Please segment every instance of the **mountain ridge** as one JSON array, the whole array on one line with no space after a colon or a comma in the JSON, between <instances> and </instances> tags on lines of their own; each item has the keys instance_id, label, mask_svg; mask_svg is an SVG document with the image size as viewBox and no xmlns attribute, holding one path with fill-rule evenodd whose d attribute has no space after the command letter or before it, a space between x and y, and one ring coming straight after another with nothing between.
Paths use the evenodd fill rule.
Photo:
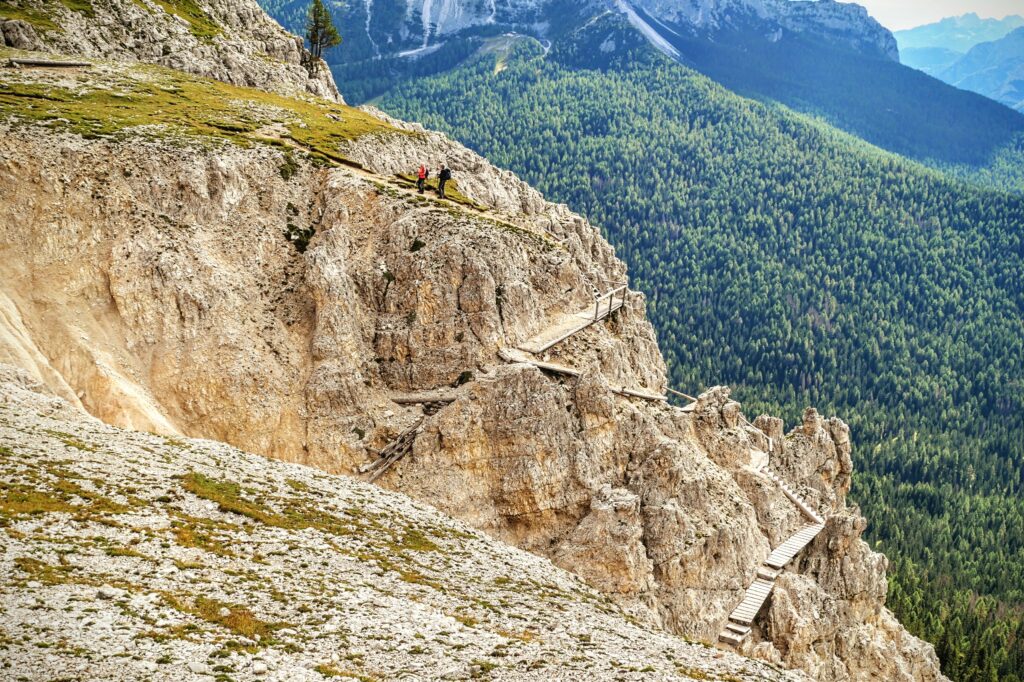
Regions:
<instances>
[{"instance_id":1,"label":"mountain ridge","mask_svg":"<svg viewBox=\"0 0 1024 682\"><path fill-rule=\"evenodd\" d=\"M987 18L983 19L975 12L955 17L948 17L933 23L894 32L900 50L941 47L963 54L976 44L988 42L1001 38L1011 31L1024 25L1024 17L1017 15L1011 15L1001 19Z\"/></svg>"},{"instance_id":2,"label":"mountain ridge","mask_svg":"<svg viewBox=\"0 0 1024 682\"><path fill-rule=\"evenodd\" d=\"M937 77L957 87L979 93L1018 111L1024 112L1024 26L1008 33L1000 39L977 44L956 61L937 73Z\"/></svg>"},{"instance_id":3,"label":"mountain ridge","mask_svg":"<svg viewBox=\"0 0 1024 682\"><path fill-rule=\"evenodd\" d=\"M794 419L808 402L853 415L860 469L853 495L873 517L888 519L867 532L900 559L892 595L914 627L942 645L948 672L965 681L1012 675L1024 659L1013 633L1022 633L1016 577L1024 512L1017 494L1020 482L1017 398L1021 297L1019 224L1024 224L1019 194L980 188L890 153L776 105L747 100L661 56L634 37L645 56L609 66L590 52L522 43L520 54L490 54L449 74L408 83L380 103L388 110L440 127L521 173L551 196L570 203L603 228L645 293L674 384L690 387L726 382L764 411ZM936 620L934 608L949 609L949 620ZM606 28L594 26L597 38L607 38Z\"/></svg>"}]
</instances>

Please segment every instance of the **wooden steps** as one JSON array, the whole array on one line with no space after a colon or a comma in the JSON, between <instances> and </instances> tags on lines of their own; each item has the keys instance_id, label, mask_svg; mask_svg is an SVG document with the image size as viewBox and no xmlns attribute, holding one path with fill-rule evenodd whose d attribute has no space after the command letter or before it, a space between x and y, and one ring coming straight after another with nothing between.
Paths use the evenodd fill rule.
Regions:
<instances>
[{"instance_id":1,"label":"wooden steps","mask_svg":"<svg viewBox=\"0 0 1024 682\"><path fill-rule=\"evenodd\" d=\"M788 483L775 473L766 468L762 471L780 487L787 496L811 522L805 524L795 533L773 550L758 569L755 580L747 590L741 603L734 609L719 636L720 641L734 647L739 646L751 632L750 626L771 593L776 579L786 565L824 529L824 521Z\"/></svg>"},{"instance_id":2,"label":"wooden steps","mask_svg":"<svg viewBox=\"0 0 1024 682\"><path fill-rule=\"evenodd\" d=\"M616 393L625 396L638 398L649 401L658 401L663 402L667 401L667 397L663 395L659 395L632 389L628 389L624 387L620 388L613 388L611 390Z\"/></svg>"},{"instance_id":3,"label":"wooden steps","mask_svg":"<svg viewBox=\"0 0 1024 682\"><path fill-rule=\"evenodd\" d=\"M752 622L772 590L775 582L757 578L747 590L743 600L733 611L729 617L730 621L748 626Z\"/></svg>"},{"instance_id":4,"label":"wooden steps","mask_svg":"<svg viewBox=\"0 0 1024 682\"><path fill-rule=\"evenodd\" d=\"M574 368L563 365L538 360L517 349L503 348L498 351L499 357L509 363L523 363L532 365L542 370L575 378L580 376L581 372ZM621 395L651 401L665 402L668 396L622 387L610 387L611 392Z\"/></svg>"},{"instance_id":5,"label":"wooden steps","mask_svg":"<svg viewBox=\"0 0 1024 682\"><path fill-rule=\"evenodd\" d=\"M765 565L771 568L781 569L787 564L824 529L824 524L807 524L773 551L765 561Z\"/></svg>"},{"instance_id":6,"label":"wooden steps","mask_svg":"<svg viewBox=\"0 0 1024 682\"><path fill-rule=\"evenodd\" d=\"M739 635L744 636L750 633L751 629L750 627L731 622L726 624L726 629Z\"/></svg>"},{"instance_id":7,"label":"wooden steps","mask_svg":"<svg viewBox=\"0 0 1024 682\"><path fill-rule=\"evenodd\" d=\"M818 524L824 524L824 519L810 507L802 497L793 490L791 486L778 475L766 468L762 471L781 488L783 492L801 511L811 522Z\"/></svg>"},{"instance_id":8,"label":"wooden steps","mask_svg":"<svg viewBox=\"0 0 1024 682\"><path fill-rule=\"evenodd\" d=\"M719 636L719 640L733 646L739 646L746 637L746 635L741 635L728 630L723 630Z\"/></svg>"},{"instance_id":9,"label":"wooden steps","mask_svg":"<svg viewBox=\"0 0 1024 682\"><path fill-rule=\"evenodd\" d=\"M360 469L360 473L369 474L367 481L373 483L395 463L411 452L417 435L422 431L425 417L421 417L404 431L393 441L378 453L378 459Z\"/></svg>"},{"instance_id":10,"label":"wooden steps","mask_svg":"<svg viewBox=\"0 0 1024 682\"><path fill-rule=\"evenodd\" d=\"M573 377L579 377L581 372L573 368L559 364L542 361L535 359L518 349L505 348L501 348L498 352L499 357L509 363L524 363L534 365L540 369L555 373Z\"/></svg>"}]
</instances>

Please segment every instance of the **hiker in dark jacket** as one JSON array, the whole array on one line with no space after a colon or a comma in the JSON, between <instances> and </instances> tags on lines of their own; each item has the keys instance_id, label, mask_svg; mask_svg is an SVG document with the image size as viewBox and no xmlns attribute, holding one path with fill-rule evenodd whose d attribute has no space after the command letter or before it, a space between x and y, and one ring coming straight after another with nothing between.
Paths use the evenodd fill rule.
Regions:
<instances>
[{"instance_id":1,"label":"hiker in dark jacket","mask_svg":"<svg viewBox=\"0 0 1024 682\"><path fill-rule=\"evenodd\" d=\"M423 195L426 181L429 176L429 169L423 163L419 167L417 177L417 186L419 194Z\"/></svg>"},{"instance_id":2,"label":"hiker in dark jacket","mask_svg":"<svg viewBox=\"0 0 1024 682\"><path fill-rule=\"evenodd\" d=\"M445 185L451 178L451 171L446 165L442 164L440 172L438 177L439 177L438 191L440 198L445 198Z\"/></svg>"}]
</instances>

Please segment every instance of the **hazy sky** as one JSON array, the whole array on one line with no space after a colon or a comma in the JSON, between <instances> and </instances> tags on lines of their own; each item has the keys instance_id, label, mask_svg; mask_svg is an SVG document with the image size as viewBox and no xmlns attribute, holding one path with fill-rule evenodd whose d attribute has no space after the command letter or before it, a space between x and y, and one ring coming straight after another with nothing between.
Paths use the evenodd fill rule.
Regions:
<instances>
[{"instance_id":1,"label":"hazy sky","mask_svg":"<svg viewBox=\"0 0 1024 682\"><path fill-rule=\"evenodd\" d=\"M1002 18L1009 14L1017 14L1024 15L1024 0L852 0L868 8L870 14L882 24L892 30L899 30L933 22L948 16L957 16L971 12L975 12L982 17Z\"/></svg>"}]
</instances>

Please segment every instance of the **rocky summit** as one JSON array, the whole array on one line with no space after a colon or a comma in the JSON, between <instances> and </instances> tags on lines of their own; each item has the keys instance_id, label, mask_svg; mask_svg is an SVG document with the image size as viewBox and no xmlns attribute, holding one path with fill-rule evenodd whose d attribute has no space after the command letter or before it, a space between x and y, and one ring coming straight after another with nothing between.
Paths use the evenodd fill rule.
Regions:
<instances>
[{"instance_id":1,"label":"rocky summit","mask_svg":"<svg viewBox=\"0 0 1024 682\"><path fill-rule=\"evenodd\" d=\"M0 73L0 361L6 364L0 401L3 560L0 665L17 678L165 679L187 677L310 679L344 675L375 679L795 679L928 681L943 679L932 647L908 634L885 607L887 561L860 540L866 521L846 503L852 472L848 426L809 409L793 430L769 416L747 416L722 386L675 406L643 295L629 289L627 268L590 223L444 135L342 102L301 80L261 84L113 48L103 55L57 41L63 54L5 48L0 57L23 65ZM418 193L412 173L421 162L433 167L430 190ZM455 172L445 199L433 190L441 162ZM154 11L141 19L147 26L165 21Z\"/></svg>"}]
</instances>

